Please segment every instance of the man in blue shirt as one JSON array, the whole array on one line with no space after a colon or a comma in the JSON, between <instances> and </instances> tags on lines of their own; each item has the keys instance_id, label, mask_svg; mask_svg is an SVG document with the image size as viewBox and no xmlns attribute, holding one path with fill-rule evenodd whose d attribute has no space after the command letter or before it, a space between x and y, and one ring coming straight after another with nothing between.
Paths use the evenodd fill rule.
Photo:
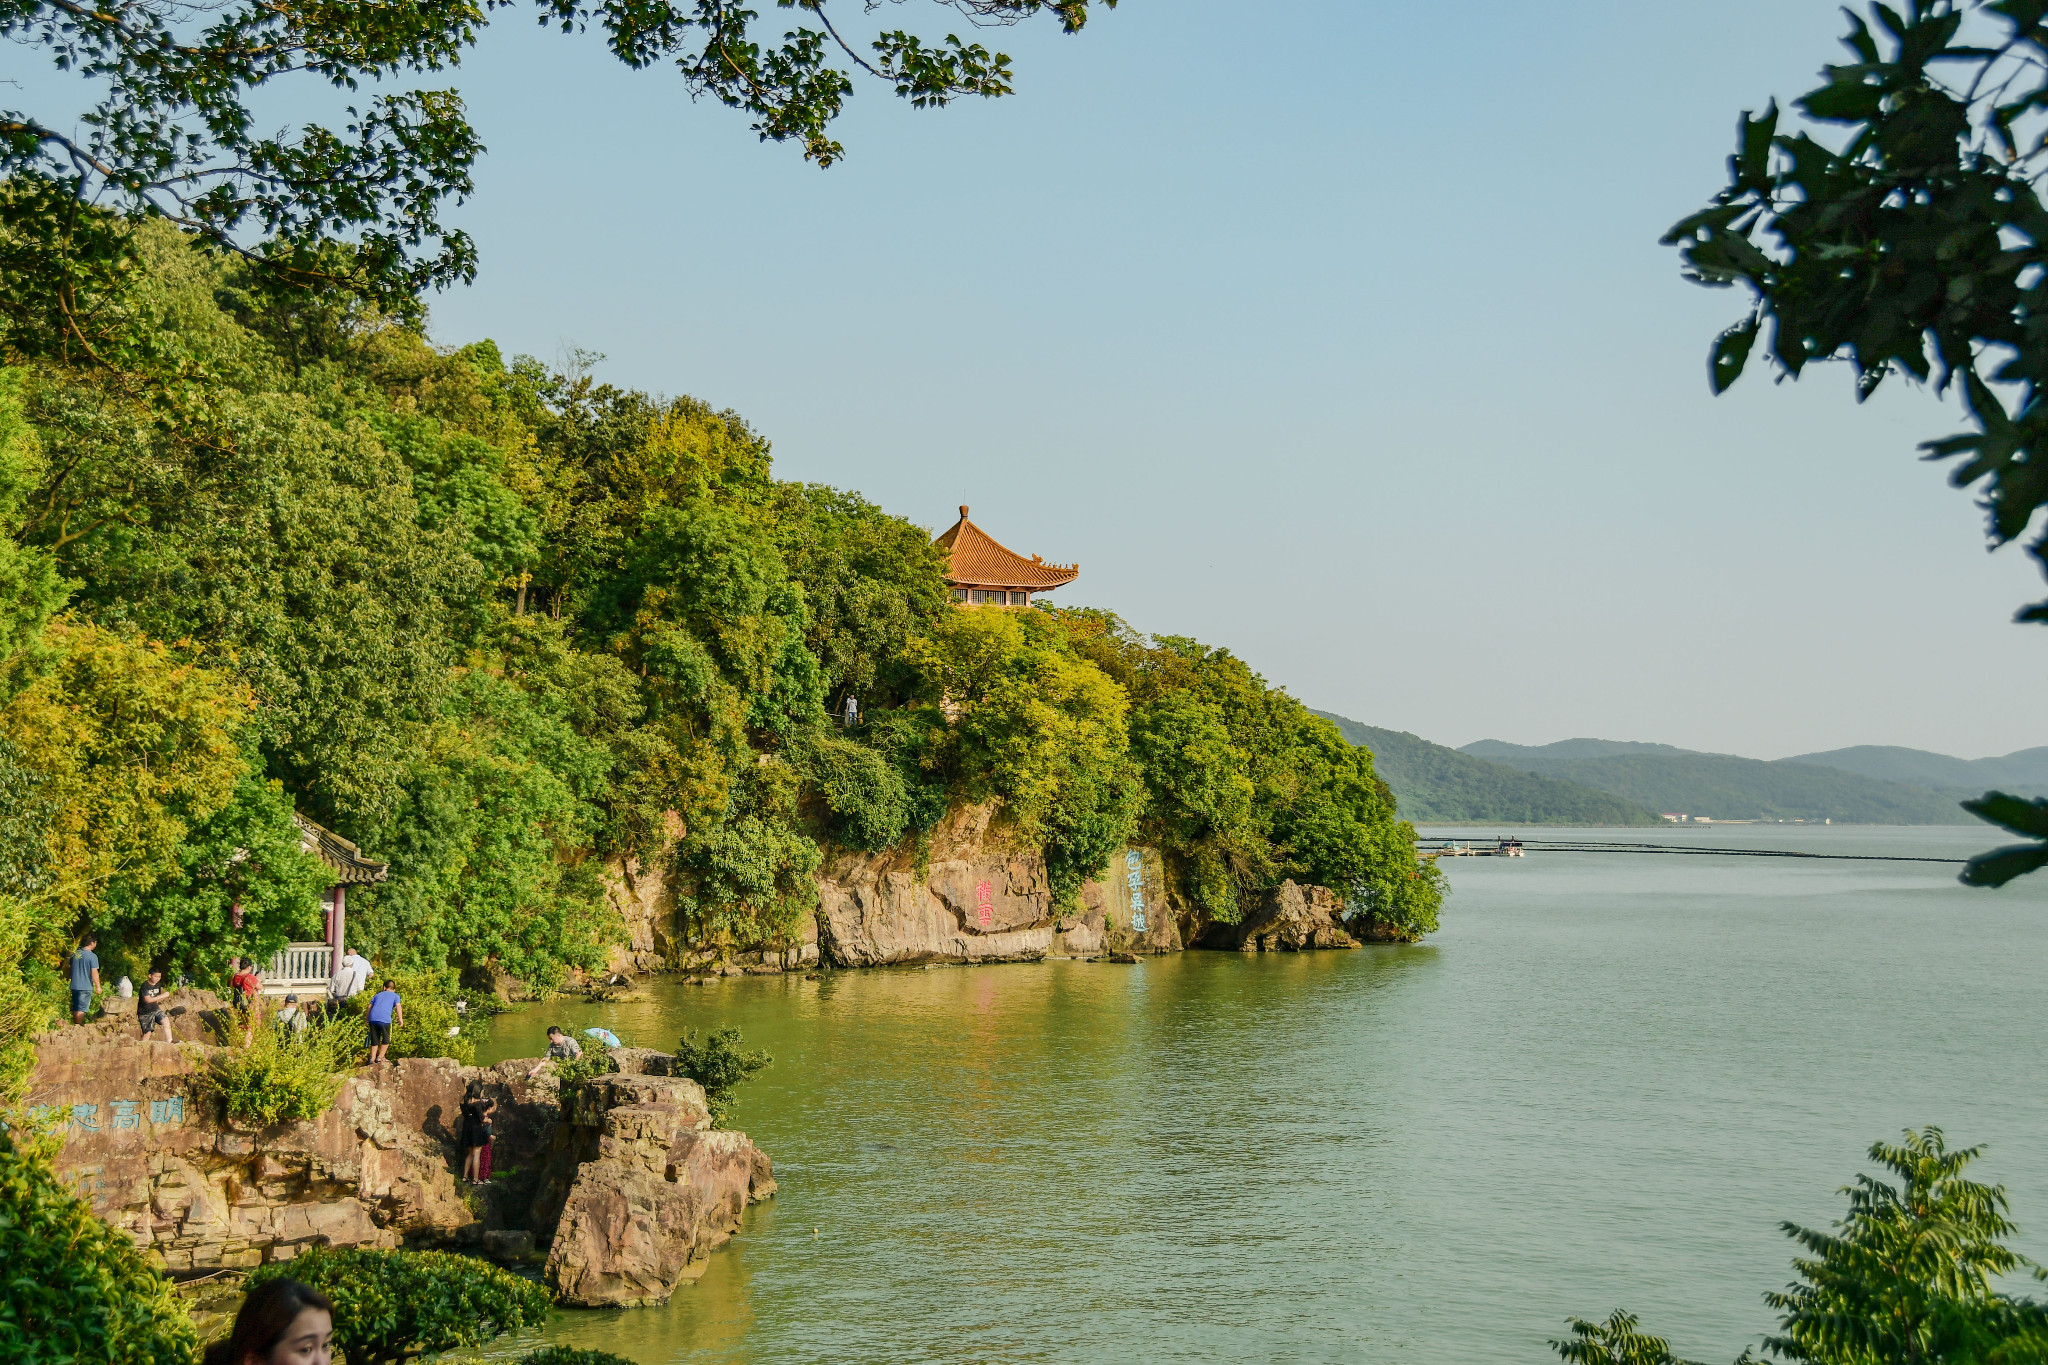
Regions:
<instances>
[{"instance_id":1,"label":"man in blue shirt","mask_svg":"<svg viewBox=\"0 0 2048 1365\"><path fill-rule=\"evenodd\" d=\"M370 1049L369 1064L374 1065L387 1062L386 1054L393 1026L402 1026L403 1016L399 993L386 984L372 997L367 1014Z\"/></svg>"},{"instance_id":2,"label":"man in blue shirt","mask_svg":"<svg viewBox=\"0 0 2048 1365\"><path fill-rule=\"evenodd\" d=\"M70 960L71 1005L75 1024L82 1025L93 1007L96 995L101 991L100 964L95 952L97 937L88 933Z\"/></svg>"}]
</instances>

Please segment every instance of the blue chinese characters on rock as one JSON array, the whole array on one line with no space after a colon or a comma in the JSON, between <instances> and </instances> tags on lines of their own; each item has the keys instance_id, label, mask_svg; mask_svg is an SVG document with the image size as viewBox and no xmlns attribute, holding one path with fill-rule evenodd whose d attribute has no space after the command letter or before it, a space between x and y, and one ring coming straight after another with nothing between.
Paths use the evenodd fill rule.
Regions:
<instances>
[{"instance_id":1,"label":"blue chinese characters on rock","mask_svg":"<svg viewBox=\"0 0 2048 1365\"><path fill-rule=\"evenodd\" d=\"M1125 854L1126 882L1128 895L1129 922L1132 932L1141 934L1145 932L1147 923L1145 909L1143 859L1138 849L1128 849Z\"/></svg>"}]
</instances>

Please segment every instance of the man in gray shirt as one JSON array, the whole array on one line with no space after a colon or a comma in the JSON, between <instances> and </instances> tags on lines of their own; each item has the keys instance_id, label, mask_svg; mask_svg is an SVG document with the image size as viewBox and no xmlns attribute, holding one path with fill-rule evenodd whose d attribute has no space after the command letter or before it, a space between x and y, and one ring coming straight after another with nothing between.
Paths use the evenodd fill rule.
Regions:
<instances>
[{"instance_id":1,"label":"man in gray shirt","mask_svg":"<svg viewBox=\"0 0 2048 1365\"><path fill-rule=\"evenodd\" d=\"M82 1026L93 1007L97 994L101 991L100 964L95 951L97 941L95 935L87 934L70 960L71 1005L75 1024Z\"/></svg>"}]
</instances>

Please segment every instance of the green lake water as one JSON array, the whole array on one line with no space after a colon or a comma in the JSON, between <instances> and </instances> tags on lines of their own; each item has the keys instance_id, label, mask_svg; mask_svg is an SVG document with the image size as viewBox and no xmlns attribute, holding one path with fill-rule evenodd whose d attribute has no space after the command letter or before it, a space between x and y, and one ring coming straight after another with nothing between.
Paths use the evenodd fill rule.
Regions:
<instances>
[{"instance_id":1,"label":"green lake water","mask_svg":"<svg viewBox=\"0 0 2048 1365\"><path fill-rule=\"evenodd\" d=\"M2048 1011L2048 874L1993 894L1959 887L1952 866L1555 853L1523 859L1453 859L1443 930L1421 946L1262 956L1196 952L1130 966L1073 962L744 979L710 987L656 984L643 1004L551 1006L498 1019L482 1058L537 1054L547 1022L611 1028L629 1044L668 1047L683 1027L734 1024L777 1060L743 1091L735 1122L773 1156L781 1190L666 1308L566 1313L546 1336L642 1362L1149 1361L1544 1362L1565 1318L1628 1307L1690 1358L1728 1361L1773 1324L1759 1295L1786 1282L1791 1248L1779 1220L1827 1221L1870 1141L1925 1122L1989 1149L1978 1173L2010 1188L2024 1251L2048 1261ZM1961 857L1998 842L1992 830L1753 827L1648 832L1669 843Z\"/></svg>"}]
</instances>

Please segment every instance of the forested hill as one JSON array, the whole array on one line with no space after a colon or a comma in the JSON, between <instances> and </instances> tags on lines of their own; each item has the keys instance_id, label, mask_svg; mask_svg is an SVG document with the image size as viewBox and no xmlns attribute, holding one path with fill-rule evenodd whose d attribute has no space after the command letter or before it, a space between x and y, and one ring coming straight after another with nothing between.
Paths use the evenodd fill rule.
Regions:
<instances>
[{"instance_id":1,"label":"forested hill","mask_svg":"<svg viewBox=\"0 0 2048 1365\"><path fill-rule=\"evenodd\" d=\"M58 306L0 268L0 1094L64 996L55 970L87 926L98 932L107 980L157 967L219 985L231 954L264 958L287 941L319 934L326 868L302 850L294 814L316 819L391 867L388 881L351 890L347 932L386 971L507 974L542 987L601 964L623 928L606 895L606 868L633 857L674 890L678 939L737 948L794 944L818 906L817 872L830 849L914 849L953 805L990 804L1003 836L1041 851L1061 906L1127 842L1156 846L1188 902L1222 923L1285 879L1330 886L1397 938L1433 929L1440 883L1363 752L1226 649L1145 634L1100 609L954 608L930 530L844 490L776 479L768 441L738 414L695 399L623 390L476 343L431 345L416 311L392 316L339 289L298 285L156 222L101 221L114 269L91 276L92 300ZM835 724L848 697L859 698L862 724Z\"/></svg>"},{"instance_id":2,"label":"forested hill","mask_svg":"<svg viewBox=\"0 0 2048 1365\"><path fill-rule=\"evenodd\" d=\"M1569 781L1542 776L1459 752L1408 733L1377 728L1330 713L1315 712L1334 722L1347 740L1373 752L1377 771L1394 791L1401 817L1415 822L1577 825L1639 825L1661 823L1658 814L1622 798Z\"/></svg>"},{"instance_id":3,"label":"forested hill","mask_svg":"<svg viewBox=\"0 0 2048 1365\"><path fill-rule=\"evenodd\" d=\"M1971 824L1977 821L1956 805L1955 795L1802 762L1760 760L1650 745L1598 740L1569 740L1538 748L1485 739L1464 747L1463 752L1534 774L1595 787L1658 812L1679 812L1718 819L1797 819L1880 824Z\"/></svg>"},{"instance_id":4,"label":"forested hill","mask_svg":"<svg viewBox=\"0 0 2048 1365\"><path fill-rule=\"evenodd\" d=\"M2048 794L2048 747L2031 748L1996 757L1968 760L1948 755L1902 747L1866 745L1796 756L1781 762L1823 766L1911 786L1974 795L1993 788L2026 795Z\"/></svg>"}]
</instances>

